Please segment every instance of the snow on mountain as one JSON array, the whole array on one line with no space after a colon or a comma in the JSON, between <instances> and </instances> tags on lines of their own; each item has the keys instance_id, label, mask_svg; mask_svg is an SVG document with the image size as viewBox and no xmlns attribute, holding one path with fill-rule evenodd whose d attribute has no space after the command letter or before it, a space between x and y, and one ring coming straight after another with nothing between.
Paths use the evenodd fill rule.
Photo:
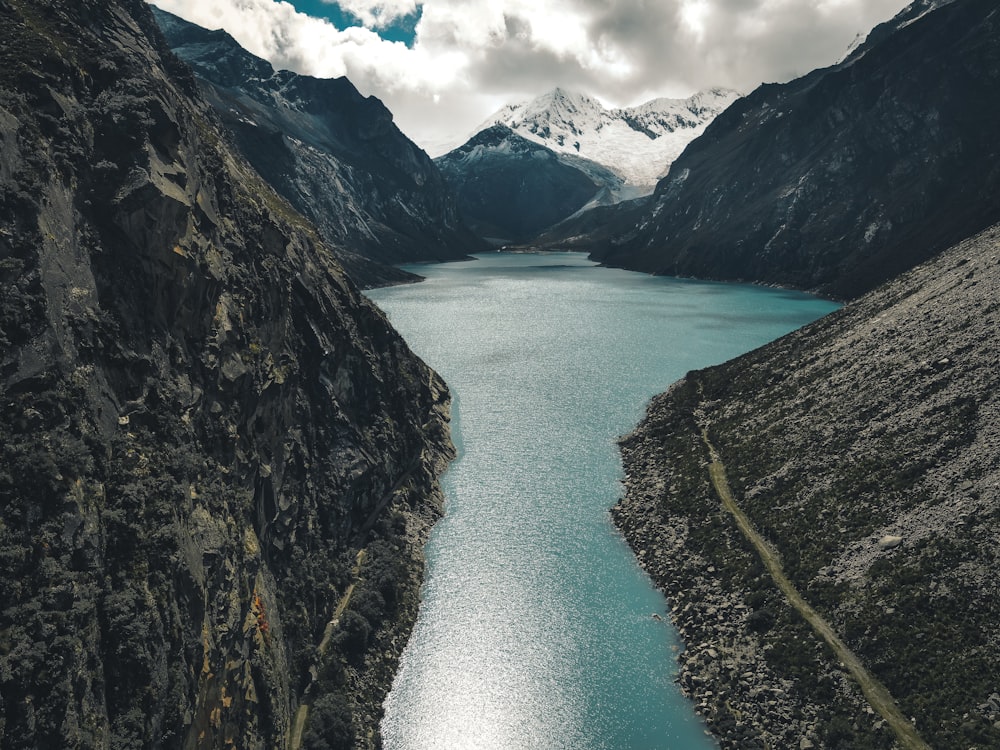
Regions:
<instances>
[{"instance_id":1,"label":"snow on mountain","mask_svg":"<svg viewBox=\"0 0 1000 750\"><path fill-rule=\"evenodd\" d=\"M528 102L503 107L478 128L477 133L496 124L505 125L521 136L561 153L585 158L611 169L628 185L640 188L648 194L688 143L703 132L708 123L741 95L730 89L715 88L700 92L686 99L659 98L635 107L607 109L598 100L584 94L557 88Z\"/></svg>"}]
</instances>

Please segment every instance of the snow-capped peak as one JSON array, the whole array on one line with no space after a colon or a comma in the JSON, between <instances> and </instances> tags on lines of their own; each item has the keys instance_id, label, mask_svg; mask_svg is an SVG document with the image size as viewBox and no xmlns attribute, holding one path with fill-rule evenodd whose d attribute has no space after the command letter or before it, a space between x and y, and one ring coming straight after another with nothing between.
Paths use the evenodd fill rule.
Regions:
<instances>
[{"instance_id":1,"label":"snow-capped peak","mask_svg":"<svg viewBox=\"0 0 1000 750\"><path fill-rule=\"evenodd\" d=\"M530 101L503 107L486 121L478 130L497 124L504 124L523 137L546 146L558 152L580 156L602 164L617 173L628 184L651 190L688 143L701 133L712 119L740 96L736 91L718 88L708 89L685 99L656 99L634 107L607 109L596 99L582 93L557 88Z\"/></svg>"}]
</instances>

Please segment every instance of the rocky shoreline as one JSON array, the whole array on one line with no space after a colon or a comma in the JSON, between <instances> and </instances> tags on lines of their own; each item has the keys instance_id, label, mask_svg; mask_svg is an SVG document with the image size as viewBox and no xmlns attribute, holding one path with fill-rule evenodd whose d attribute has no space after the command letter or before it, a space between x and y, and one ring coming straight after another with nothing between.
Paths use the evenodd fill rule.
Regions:
<instances>
[{"instance_id":1,"label":"rocky shoreline","mask_svg":"<svg viewBox=\"0 0 1000 750\"><path fill-rule=\"evenodd\" d=\"M724 748L772 747L889 748L897 741L826 646L783 600L755 553L720 506L709 478L699 425L707 423L739 505L781 559L787 577L894 699L929 746L985 749L1000 744L1000 724L995 704L998 644L994 626L1000 607L994 564L1000 553L1000 472L995 461L1000 441L996 336L1000 282L1000 228L980 233L819 321L730 362L688 374L650 404L645 419L622 443L626 493L612 514L644 568L668 598L675 624L686 642L679 680Z\"/></svg>"},{"instance_id":2,"label":"rocky shoreline","mask_svg":"<svg viewBox=\"0 0 1000 750\"><path fill-rule=\"evenodd\" d=\"M626 480L626 495L612 511L613 519L635 553L641 566L667 598L669 617L685 645L678 657L678 683L683 694L689 698L722 750L753 750L767 748L798 748L802 750L823 747L822 726L829 710L802 693L794 682L775 673L766 657L776 646L753 631L753 609L744 602L749 591L725 584L726 572L712 563L711 552L696 550L687 531L692 519L684 515L665 515L657 506L654 494L644 490L642 482L631 476ZM877 719L857 696L846 675L829 664L820 665L833 689L858 717ZM634 470L643 450L652 450L648 444L636 443L633 435L622 443L626 466ZM713 500L706 465L701 467L706 478L699 488L708 503ZM727 535L725 547L739 544L739 538ZM666 486L666 477L654 479L653 486ZM807 638L812 635L805 630L798 637ZM788 607L787 617L795 617Z\"/></svg>"},{"instance_id":3,"label":"rocky shoreline","mask_svg":"<svg viewBox=\"0 0 1000 750\"><path fill-rule=\"evenodd\" d=\"M374 750L381 747L379 727L384 711L385 700L389 693L401 658L418 617L426 561L424 550L434 525L442 517L445 499L440 484L440 478L456 455L448 427L450 420L450 397L445 389L439 402L441 406L433 423L428 423L428 446L417 469L393 491L393 497L382 514L388 519L397 519L395 534L386 534L386 523L376 537L383 541L388 536L389 547L395 554L396 571L401 572L397 581L399 604L395 615L377 624L360 667L347 666L349 694L356 703L354 747L360 750Z\"/></svg>"}]
</instances>

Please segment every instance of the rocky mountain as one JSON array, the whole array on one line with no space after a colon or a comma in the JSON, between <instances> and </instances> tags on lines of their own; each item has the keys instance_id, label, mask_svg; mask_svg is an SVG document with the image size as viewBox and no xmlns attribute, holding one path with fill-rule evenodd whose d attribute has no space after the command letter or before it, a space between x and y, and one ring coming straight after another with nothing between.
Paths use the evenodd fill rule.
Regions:
<instances>
[{"instance_id":1,"label":"rocky mountain","mask_svg":"<svg viewBox=\"0 0 1000 750\"><path fill-rule=\"evenodd\" d=\"M298 210L313 221L354 279L365 286L401 280L407 276L385 264L462 258L484 246L461 221L454 198L430 158L394 125L391 114L377 98L362 96L347 78L318 79L285 71L274 71L270 64L244 50L224 30L209 31L155 8L153 12L173 52L193 68L204 93L233 134L238 148L263 177Z\"/></svg>"},{"instance_id":2,"label":"rocky mountain","mask_svg":"<svg viewBox=\"0 0 1000 750\"><path fill-rule=\"evenodd\" d=\"M737 99L740 95L732 90L716 88L700 92L686 99L659 98L635 107L607 109L597 100L584 94L557 88L528 102L506 106L488 118L478 130L483 130L496 124L505 125L522 137L545 146L560 154L583 158L612 171L631 191L618 191L617 198L628 198L650 193L688 143L704 131L709 122Z\"/></svg>"},{"instance_id":3,"label":"rocky mountain","mask_svg":"<svg viewBox=\"0 0 1000 750\"><path fill-rule=\"evenodd\" d=\"M669 175L657 185L655 204L637 215L632 206L586 238L576 227L566 227L557 243L591 250L604 263L657 273L758 281L814 289L843 298L857 295L1000 219L1000 146L992 125L1000 116L1000 11L989 0L959 0L950 4L926 0L913 3L897 18L875 29L865 42L840 63L783 85L763 85L718 116L672 165Z\"/></svg>"},{"instance_id":4,"label":"rocky mountain","mask_svg":"<svg viewBox=\"0 0 1000 750\"><path fill-rule=\"evenodd\" d=\"M558 88L529 102L505 107L490 117L467 143L434 160L456 193L463 214L480 235L515 243L527 242L560 222L586 216L590 209L648 195L686 144L704 130L708 122L739 96L733 91L715 88L683 100L657 99L637 107L609 110L591 97Z\"/></svg>"},{"instance_id":5,"label":"rocky mountain","mask_svg":"<svg viewBox=\"0 0 1000 750\"><path fill-rule=\"evenodd\" d=\"M187 67L171 54L143 0L0 0L0 514L0 746L7 748L282 748L375 747L381 705L416 612L422 563L421 544L441 507L436 477L449 454L447 391L347 277L320 235L229 146L228 136Z\"/></svg>"},{"instance_id":6,"label":"rocky mountain","mask_svg":"<svg viewBox=\"0 0 1000 750\"><path fill-rule=\"evenodd\" d=\"M643 424L623 442L627 491L614 515L647 570L666 593L686 643L681 679L726 747L888 748L895 745L886 720L870 707L845 668L783 597L709 479L710 441L738 506L773 551L791 582L890 694L925 744L906 747L963 748L1000 747L1000 644L995 624L1000 616L1000 593L996 573L1000 552L1000 339L1000 226L994 226L804 329L721 366L693 372L651 403Z\"/></svg>"},{"instance_id":7,"label":"rocky mountain","mask_svg":"<svg viewBox=\"0 0 1000 750\"><path fill-rule=\"evenodd\" d=\"M541 231L577 212L597 197L601 189L587 173L550 149L521 137L504 125L495 125L480 132L461 147L435 160L436 164L457 195L460 212L477 233L496 242L519 242L531 239ZM621 183L616 177L604 170L607 181ZM590 171L601 169L599 165L593 164Z\"/></svg>"}]
</instances>

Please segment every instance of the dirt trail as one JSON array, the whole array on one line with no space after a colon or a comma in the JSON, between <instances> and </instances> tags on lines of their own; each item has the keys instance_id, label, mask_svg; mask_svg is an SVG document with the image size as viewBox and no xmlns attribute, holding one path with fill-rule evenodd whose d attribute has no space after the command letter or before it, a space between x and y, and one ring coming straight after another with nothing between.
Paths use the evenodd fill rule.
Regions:
<instances>
[{"instance_id":1,"label":"dirt trail","mask_svg":"<svg viewBox=\"0 0 1000 750\"><path fill-rule=\"evenodd\" d=\"M326 627L322 638L317 650L317 663L321 662L322 658L325 654L332 636L339 625L340 618L349 604L350 600L360 576L361 568L365 560L366 553L363 549L358 552L352 572L352 581L341 598L331 618ZM313 698L313 682L309 683L304 693L302 702L298 708L289 731L289 750L300 750L304 731Z\"/></svg>"},{"instance_id":2,"label":"dirt trail","mask_svg":"<svg viewBox=\"0 0 1000 750\"><path fill-rule=\"evenodd\" d=\"M851 673L872 708L882 716L894 732L901 746L907 750L931 750L930 746L921 738L912 724L902 713L887 689L879 680L869 673L855 654L848 648L829 624L808 604L785 574L776 552L756 530L748 517L735 501L728 483L724 465L709 438L707 426L702 425L701 437L708 450L710 459L709 470L711 481L724 506L733 516L741 531L756 549L772 578L788 601L807 621L818 635L831 647L840 661Z\"/></svg>"}]
</instances>

